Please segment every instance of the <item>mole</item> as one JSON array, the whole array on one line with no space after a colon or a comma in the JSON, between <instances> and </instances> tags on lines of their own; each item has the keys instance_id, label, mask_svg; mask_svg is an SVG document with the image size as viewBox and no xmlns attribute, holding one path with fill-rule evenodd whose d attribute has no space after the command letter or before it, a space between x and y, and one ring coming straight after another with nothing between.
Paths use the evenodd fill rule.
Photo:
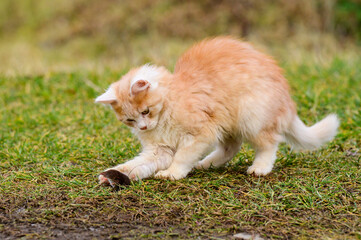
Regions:
<instances>
[{"instance_id":1,"label":"mole","mask_svg":"<svg viewBox=\"0 0 361 240\"><path fill-rule=\"evenodd\" d=\"M119 171L112 169L106 171L101 173L100 175L102 175L108 179L109 183L114 189L118 190L120 186L125 186L130 185L131 181L128 176L124 174Z\"/></svg>"}]
</instances>

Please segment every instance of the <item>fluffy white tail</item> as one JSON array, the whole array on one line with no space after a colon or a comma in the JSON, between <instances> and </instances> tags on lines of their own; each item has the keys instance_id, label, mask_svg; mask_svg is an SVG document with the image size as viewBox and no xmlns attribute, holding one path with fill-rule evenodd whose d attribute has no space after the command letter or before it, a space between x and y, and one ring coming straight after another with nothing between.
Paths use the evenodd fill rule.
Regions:
<instances>
[{"instance_id":1,"label":"fluffy white tail","mask_svg":"<svg viewBox=\"0 0 361 240\"><path fill-rule=\"evenodd\" d=\"M303 149L306 150L311 150L315 149L319 147L323 144L333 139L337 132L337 129L339 125L339 121L336 114L331 114L327 116L327 117L310 127L308 127L300 120L298 116L295 117L292 123L290 128L285 135L287 142L291 144L294 149L299 150Z\"/></svg>"}]
</instances>

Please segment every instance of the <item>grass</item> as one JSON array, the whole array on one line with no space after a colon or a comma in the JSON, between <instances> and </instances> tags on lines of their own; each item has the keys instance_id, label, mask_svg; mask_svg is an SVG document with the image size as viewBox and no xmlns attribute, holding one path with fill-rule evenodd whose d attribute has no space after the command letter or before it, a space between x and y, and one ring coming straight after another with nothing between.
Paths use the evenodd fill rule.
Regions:
<instances>
[{"instance_id":1,"label":"grass","mask_svg":"<svg viewBox=\"0 0 361 240\"><path fill-rule=\"evenodd\" d=\"M101 71L81 70L68 73L47 73L36 76L0 76L0 189L0 238L48 239L53 238L108 238L112 239L129 238L202 238L230 238L238 232L258 233L264 237L274 239L361 239L361 117L360 113L361 91L361 58L351 59L334 58L327 64L294 64L287 62L282 63L291 85L294 98L298 105L299 116L309 124L316 122L329 113L334 112L341 117L341 127L336 139L322 149L309 153L294 153L285 145L281 146L275 168L268 177L254 177L244 174L253 159L253 151L246 145L227 167L205 171L194 170L186 179L175 181L148 179L138 182L118 192L98 185L97 176L102 170L131 158L139 151L140 145L127 128L118 123L110 109L94 104L93 99L104 89L129 69Z\"/></svg>"}]
</instances>

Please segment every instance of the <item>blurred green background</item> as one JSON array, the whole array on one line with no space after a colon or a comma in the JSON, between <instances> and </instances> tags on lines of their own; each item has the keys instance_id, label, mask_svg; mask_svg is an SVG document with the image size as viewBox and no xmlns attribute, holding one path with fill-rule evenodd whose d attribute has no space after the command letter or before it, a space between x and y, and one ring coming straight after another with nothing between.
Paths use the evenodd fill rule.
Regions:
<instances>
[{"instance_id":1,"label":"blurred green background","mask_svg":"<svg viewBox=\"0 0 361 240\"><path fill-rule=\"evenodd\" d=\"M121 69L149 62L172 67L179 55L194 42L206 37L220 35L234 35L252 42L257 46L284 61L309 61L326 62L330 59L342 55L343 58L356 57L360 54L361 30L361 0L277 0L273 1L259 0L202 0L196 1L162 0L0 0L0 74L38 74L50 71L72 71L82 69L97 69L112 68Z\"/></svg>"}]
</instances>

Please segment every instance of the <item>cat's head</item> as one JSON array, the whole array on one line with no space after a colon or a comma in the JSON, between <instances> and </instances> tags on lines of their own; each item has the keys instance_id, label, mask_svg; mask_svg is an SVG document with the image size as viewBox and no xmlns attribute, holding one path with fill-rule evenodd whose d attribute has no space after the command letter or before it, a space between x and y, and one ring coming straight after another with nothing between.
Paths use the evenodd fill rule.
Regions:
<instances>
[{"instance_id":1,"label":"cat's head","mask_svg":"<svg viewBox=\"0 0 361 240\"><path fill-rule=\"evenodd\" d=\"M158 125L159 118L164 106L164 97L165 91L162 86L161 82L166 80L171 74L165 68L148 65L145 65L141 67L131 70L118 81L112 84L105 93L96 98L95 102L99 103L110 104L115 112L117 119L129 126L139 131L148 131L153 129Z\"/></svg>"}]
</instances>

